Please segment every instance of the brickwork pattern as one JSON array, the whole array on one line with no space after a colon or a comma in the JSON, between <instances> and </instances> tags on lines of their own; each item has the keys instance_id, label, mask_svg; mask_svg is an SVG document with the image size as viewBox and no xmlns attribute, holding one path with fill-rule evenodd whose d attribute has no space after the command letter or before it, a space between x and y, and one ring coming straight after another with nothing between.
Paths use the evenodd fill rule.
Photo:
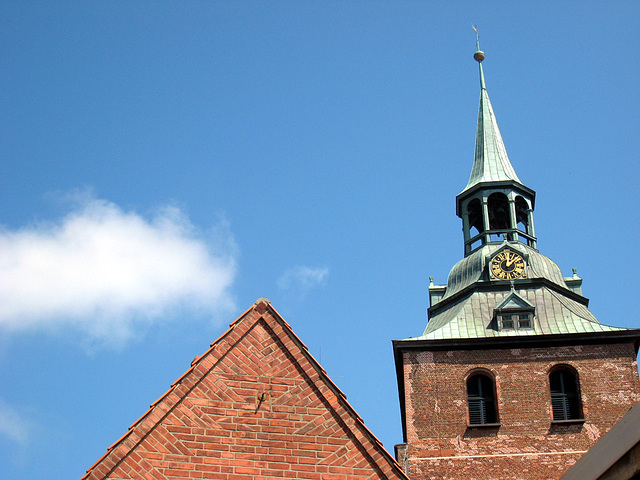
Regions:
<instances>
[{"instance_id":1,"label":"brickwork pattern","mask_svg":"<svg viewBox=\"0 0 640 480\"><path fill-rule=\"evenodd\" d=\"M264 480L287 478L321 480L406 479L400 468L369 431L286 323L267 303L258 302L223 335L172 387L87 473L86 480L109 479L185 479Z\"/></svg>"},{"instance_id":2,"label":"brickwork pattern","mask_svg":"<svg viewBox=\"0 0 640 480\"><path fill-rule=\"evenodd\" d=\"M539 348L439 351L407 351L403 354L405 386L408 474L412 480L436 478L444 480L486 478L527 480L557 479L640 399L640 387L633 343ZM548 374L555 365L569 365L578 372L585 423L552 424ZM466 379L470 373L478 370L488 372L495 378L498 407L499 427L468 427Z\"/></svg>"}]
</instances>

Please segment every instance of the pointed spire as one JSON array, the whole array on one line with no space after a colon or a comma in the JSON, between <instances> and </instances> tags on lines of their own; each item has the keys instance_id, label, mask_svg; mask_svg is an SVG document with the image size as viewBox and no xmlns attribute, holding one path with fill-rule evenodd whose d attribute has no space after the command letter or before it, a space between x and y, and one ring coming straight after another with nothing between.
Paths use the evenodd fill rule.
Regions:
<instances>
[{"instance_id":1,"label":"pointed spire","mask_svg":"<svg viewBox=\"0 0 640 480\"><path fill-rule=\"evenodd\" d=\"M479 63L480 84L481 90L474 161L469 181L466 187L456 198L456 213L463 221L465 256L469 255L482 246L490 243L497 244L503 239L510 242L517 241L536 249L536 243L532 215L535 199L535 192L522 184L509 160L486 89L482 62L486 56L479 48L478 34L476 30L477 48L473 58Z\"/></svg>"},{"instance_id":2,"label":"pointed spire","mask_svg":"<svg viewBox=\"0 0 640 480\"><path fill-rule=\"evenodd\" d=\"M477 50L474 54L474 58L479 64L481 94L479 110L474 162L469 181L464 191L469 189L479 183L502 181L514 181L521 184L509 159L497 123L486 88L482 64L486 54L479 49L479 37L477 29L473 26L476 33Z\"/></svg>"}]
</instances>

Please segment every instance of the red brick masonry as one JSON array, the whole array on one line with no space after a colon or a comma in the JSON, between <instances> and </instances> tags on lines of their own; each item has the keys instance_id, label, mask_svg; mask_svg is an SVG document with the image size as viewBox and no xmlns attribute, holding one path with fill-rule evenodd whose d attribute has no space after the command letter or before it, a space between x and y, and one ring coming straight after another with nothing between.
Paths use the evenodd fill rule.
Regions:
<instances>
[{"instance_id":1,"label":"red brick masonry","mask_svg":"<svg viewBox=\"0 0 640 480\"><path fill-rule=\"evenodd\" d=\"M183 479L268 480L286 478L322 480L397 479L407 480L401 469L371 433L287 324L266 300L261 299L235 322L192 366L108 451L87 473L84 479Z\"/></svg>"},{"instance_id":2,"label":"red brick masonry","mask_svg":"<svg viewBox=\"0 0 640 480\"><path fill-rule=\"evenodd\" d=\"M409 476L413 480L436 478L444 480L469 479L557 479L640 399L640 390L634 345L629 343L537 348L439 351L405 351L403 355ZM560 364L569 365L578 372L584 418L584 423L552 423L548 374L553 367ZM474 369L483 369L495 376L497 394L499 426L469 428L467 419L466 378Z\"/></svg>"}]
</instances>

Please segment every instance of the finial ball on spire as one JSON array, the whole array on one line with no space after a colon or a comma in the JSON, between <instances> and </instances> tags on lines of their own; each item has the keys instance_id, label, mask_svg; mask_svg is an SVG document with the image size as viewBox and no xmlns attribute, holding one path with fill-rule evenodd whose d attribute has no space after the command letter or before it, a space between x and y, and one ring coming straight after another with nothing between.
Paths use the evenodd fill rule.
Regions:
<instances>
[{"instance_id":1,"label":"finial ball on spire","mask_svg":"<svg viewBox=\"0 0 640 480\"><path fill-rule=\"evenodd\" d=\"M479 50L474 53L473 58L478 62L482 62L485 58L485 54L483 51Z\"/></svg>"}]
</instances>

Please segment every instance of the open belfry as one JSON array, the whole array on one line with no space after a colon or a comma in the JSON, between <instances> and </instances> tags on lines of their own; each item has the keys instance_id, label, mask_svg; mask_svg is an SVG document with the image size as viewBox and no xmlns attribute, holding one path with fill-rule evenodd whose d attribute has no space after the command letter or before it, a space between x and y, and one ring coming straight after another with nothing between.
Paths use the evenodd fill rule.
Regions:
<instances>
[{"instance_id":1,"label":"open belfry","mask_svg":"<svg viewBox=\"0 0 640 480\"><path fill-rule=\"evenodd\" d=\"M452 267L446 285L429 284L430 305L426 329L420 336L393 341L401 409L404 443L396 446L396 458L411 479L557 479L625 415L640 398L640 388L636 361L640 330L619 328L601 324L588 309L588 300L582 294L579 276L564 277L555 262L538 251L533 219L535 192L520 181L508 157L486 89L482 62L486 56L478 47L474 57L479 64L481 90L474 160L468 184L456 198L456 214L462 219L464 258Z\"/></svg>"}]
</instances>

